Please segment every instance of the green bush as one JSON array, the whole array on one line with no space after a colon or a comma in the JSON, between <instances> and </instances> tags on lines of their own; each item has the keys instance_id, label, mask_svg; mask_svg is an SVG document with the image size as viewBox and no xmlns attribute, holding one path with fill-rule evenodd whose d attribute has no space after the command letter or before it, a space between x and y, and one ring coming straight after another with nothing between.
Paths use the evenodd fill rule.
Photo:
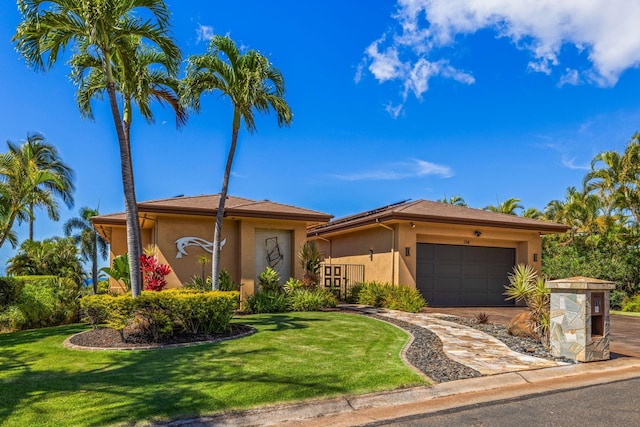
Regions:
<instances>
[{"instance_id":1,"label":"green bush","mask_svg":"<svg viewBox=\"0 0 640 427\"><path fill-rule=\"evenodd\" d=\"M419 312L422 307L426 306L426 302L418 290L410 288L407 286L400 285L398 286L394 286L386 297L384 303L384 307L389 309L415 313Z\"/></svg>"},{"instance_id":2,"label":"green bush","mask_svg":"<svg viewBox=\"0 0 640 427\"><path fill-rule=\"evenodd\" d=\"M197 275L193 275L190 282L183 283L184 288L204 291L208 291L212 290L212 285L211 276L209 276L205 279L201 276ZM219 274L219 278L218 285L220 291L234 291L238 290L237 286L231 277L230 273L226 270L222 269Z\"/></svg>"},{"instance_id":3,"label":"green bush","mask_svg":"<svg viewBox=\"0 0 640 427\"><path fill-rule=\"evenodd\" d=\"M610 309L613 310L621 310L623 300L629 296L624 290L614 289L616 290L611 291L610 296Z\"/></svg>"},{"instance_id":4,"label":"green bush","mask_svg":"<svg viewBox=\"0 0 640 427\"><path fill-rule=\"evenodd\" d=\"M134 299L128 294L116 295L99 295L84 297L81 302L85 319L95 327L102 324L119 331L125 341L124 328L130 325L134 325L149 338L155 341L159 341L171 335L176 331L194 334L222 332L227 329L237 307L238 299L238 292L211 291L205 292L180 289L172 289L167 291L157 292L142 292L140 296Z\"/></svg>"},{"instance_id":5,"label":"green bush","mask_svg":"<svg viewBox=\"0 0 640 427\"><path fill-rule=\"evenodd\" d=\"M171 296L170 305L170 309L173 314L175 325L181 328L183 332L191 333L195 334L200 333L216 333L221 332L227 329L236 309L238 308L238 292L220 291L197 292L172 289L162 293Z\"/></svg>"},{"instance_id":6,"label":"green bush","mask_svg":"<svg viewBox=\"0 0 640 427\"><path fill-rule=\"evenodd\" d=\"M245 302L245 309L247 312L256 314L261 313L276 313L285 312L287 309L287 304L285 295L276 291L262 291L248 297Z\"/></svg>"},{"instance_id":7,"label":"green bush","mask_svg":"<svg viewBox=\"0 0 640 427\"><path fill-rule=\"evenodd\" d=\"M305 287L305 284L300 280L292 278L290 278L283 286L283 288L286 294L290 294L296 290L301 289Z\"/></svg>"},{"instance_id":8,"label":"green bush","mask_svg":"<svg viewBox=\"0 0 640 427\"><path fill-rule=\"evenodd\" d=\"M13 304L16 300L22 289L24 285L24 281L18 279L14 277L0 277L0 307L4 307Z\"/></svg>"},{"instance_id":9,"label":"green bush","mask_svg":"<svg viewBox=\"0 0 640 427\"><path fill-rule=\"evenodd\" d=\"M5 330L16 330L52 326L70 323L77 321L79 285L69 278L60 278L53 276L16 276L9 278L3 278L3 297L10 303L0 309L0 327Z\"/></svg>"},{"instance_id":10,"label":"green bush","mask_svg":"<svg viewBox=\"0 0 640 427\"><path fill-rule=\"evenodd\" d=\"M418 290L402 285L395 286L388 283L382 283L373 281L357 284L352 287L352 294L355 287L357 298L357 302L361 304L384 308L409 312L418 312L422 307L426 306L427 303Z\"/></svg>"},{"instance_id":11,"label":"green bush","mask_svg":"<svg viewBox=\"0 0 640 427\"><path fill-rule=\"evenodd\" d=\"M349 303L353 304L358 303L359 299L359 295L363 288L364 288L365 284L361 282L357 283L356 283L349 288L348 287L347 292L345 298L346 302Z\"/></svg>"},{"instance_id":12,"label":"green bush","mask_svg":"<svg viewBox=\"0 0 640 427\"><path fill-rule=\"evenodd\" d=\"M624 312L640 312L640 294L630 297L628 297L624 298L621 304L621 310Z\"/></svg>"},{"instance_id":13,"label":"green bush","mask_svg":"<svg viewBox=\"0 0 640 427\"><path fill-rule=\"evenodd\" d=\"M369 282L362 283L362 288L359 293L358 299L358 303L366 305L370 305L376 307L383 307L386 298L390 291L392 285L373 281Z\"/></svg>"},{"instance_id":14,"label":"green bush","mask_svg":"<svg viewBox=\"0 0 640 427\"><path fill-rule=\"evenodd\" d=\"M263 292L281 292L282 288L280 285L280 278L277 272L270 267L268 267L258 275L259 289Z\"/></svg>"},{"instance_id":15,"label":"green bush","mask_svg":"<svg viewBox=\"0 0 640 427\"><path fill-rule=\"evenodd\" d=\"M295 311L299 312L308 311L318 311L323 308L334 307L338 304L336 298L330 290L320 289L307 289L299 288L288 294L286 298L287 306L290 311Z\"/></svg>"},{"instance_id":16,"label":"green bush","mask_svg":"<svg viewBox=\"0 0 640 427\"><path fill-rule=\"evenodd\" d=\"M219 279L218 283L220 291L236 291L237 287L235 283L232 279L230 274L227 270L223 269L219 272Z\"/></svg>"}]
</instances>

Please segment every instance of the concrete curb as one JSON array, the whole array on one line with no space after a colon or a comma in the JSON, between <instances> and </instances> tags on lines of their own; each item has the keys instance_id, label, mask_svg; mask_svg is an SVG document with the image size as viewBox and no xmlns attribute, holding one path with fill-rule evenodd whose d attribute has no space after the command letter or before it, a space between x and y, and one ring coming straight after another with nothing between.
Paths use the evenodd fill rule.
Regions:
<instances>
[{"instance_id":1,"label":"concrete curb","mask_svg":"<svg viewBox=\"0 0 640 427\"><path fill-rule=\"evenodd\" d=\"M549 391L576 388L640 377L640 358L622 358L608 361L565 366L528 371L521 371L437 384L431 387L420 387L363 395L277 405L242 411L237 411L193 419L175 421L162 425L181 426L267 426L330 425L334 427L356 425L428 412L436 412L444 409L531 395Z\"/></svg>"}]
</instances>

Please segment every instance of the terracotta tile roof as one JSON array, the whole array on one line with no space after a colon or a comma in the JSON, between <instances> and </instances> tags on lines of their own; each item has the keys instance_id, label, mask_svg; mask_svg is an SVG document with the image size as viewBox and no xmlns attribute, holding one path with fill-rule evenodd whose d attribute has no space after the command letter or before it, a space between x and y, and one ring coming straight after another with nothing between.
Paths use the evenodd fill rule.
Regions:
<instances>
[{"instance_id":1,"label":"terracotta tile roof","mask_svg":"<svg viewBox=\"0 0 640 427\"><path fill-rule=\"evenodd\" d=\"M311 227L308 231L308 237L332 233L385 221L398 220L468 225L497 227L537 231L541 233L559 233L564 232L569 228L564 225L511 215L499 213L425 200L405 201L334 220L328 223Z\"/></svg>"},{"instance_id":2,"label":"terracotta tile roof","mask_svg":"<svg viewBox=\"0 0 640 427\"><path fill-rule=\"evenodd\" d=\"M312 222L326 222L331 219L332 215L293 206L272 202L267 200L257 201L228 195L225 204L225 217L231 217L235 216L242 217L297 220ZM139 212L141 215L147 213L159 213L210 216L215 216L220 200L220 194L206 195L183 197L179 197L142 202L138 203ZM118 213L97 216L92 218L93 224L124 224L125 218L125 213Z\"/></svg>"}]
</instances>

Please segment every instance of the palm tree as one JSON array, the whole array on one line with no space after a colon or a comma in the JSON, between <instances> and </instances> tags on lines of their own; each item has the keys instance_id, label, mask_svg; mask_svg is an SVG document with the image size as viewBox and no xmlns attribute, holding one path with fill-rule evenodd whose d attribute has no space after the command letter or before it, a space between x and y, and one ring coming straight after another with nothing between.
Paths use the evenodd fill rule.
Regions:
<instances>
[{"instance_id":1,"label":"palm tree","mask_svg":"<svg viewBox=\"0 0 640 427\"><path fill-rule=\"evenodd\" d=\"M254 118L254 112L266 113L273 109L276 113L279 126L288 126L292 120L292 113L284 98L285 92L284 80L280 71L272 65L268 59L255 50L251 50L241 53L236 45L229 37L215 36L211 41L206 53L189 57L186 76L183 82L183 96L187 103L196 111L200 111L200 97L204 94L218 91L224 96L229 98L233 106L233 113L231 144L228 155L220 195L220 199L215 221L212 263L212 288L217 290L220 265L220 237L229 180L241 122L243 120L249 133L255 132L256 128Z\"/></svg>"},{"instance_id":2,"label":"palm tree","mask_svg":"<svg viewBox=\"0 0 640 427\"><path fill-rule=\"evenodd\" d=\"M113 58L113 72L118 93L123 97L123 119L125 135L130 146L130 130L132 122L134 103L148 123L154 123L154 118L150 104L152 100L171 106L176 114L176 126L180 127L186 123L188 116L186 108L181 103L178 95L179 81L170 71L172 63L164 52L143 44L141 38L137 36L129 36L126 43L122 42L123 52L127 49L128 53ZM95 97L101 98L106 89L106 78L100 59L94 55L84 47L80 53L74 56L70 62L72 69L72 79L78 88L77 97L79 108L84 117L93 119L93 112L91 102Z\"/></svg>"},{"instance_id":3,"label":"palm tree","mask_svg":"<svg viewBox=\"0 0 640 427\"><path fill-rule=\"evenodd\" d=\"M80 249L80 253L84 260L91 263L91 269L93 289L93 293L97 294L98 274L98 256L103 260L107 258L107 243L94 228L90 222L90 218L99 214L98 209L92 209L84 207L79 210L80 216L69 219L64 225L63 231L65 235L73 238L76 244ZM72 233L77 230L76 234Z\"/></svg>"},{"instance_id":4,"label":"palm tree","mask_svg":"<svg viewBox=\"0 0 640 427\"><path fill-rule=\"evenodd\" d=\"M74 171L62 161L56 147L46 142L44 136L36 133L28 135L26 142L19 146L8 142L10 152L14 153L19 160L28 178L35 184L34 176L40 171L49 171L57 180L50 180L40 183L39 187L51 193L54 197L62 200L68 208L72 208L74 204L73 192L75 191L74 180ZM29 240L33 240L34 208L39 206L47 209L50 219L59 221L59 214L56 203L46 200L39 199L37 194L33 193L29 202Z\"/></svg>"},{"instance_id":5,"label":"palm tree","mask_svg":"<svg viewBox=\"0 0 640 427\"><path fill-rule=\"evenodd\" d=\"M596 192L603 200L607 206L607 215L614 209L625 210L631 213L638 224L640 221L640 134L635 134L626 148L623 154L611 151L601 153L594 157L591 163L591 170L584 177L583 183L586 192Z\"/></svg>"},{"instance_id":6,"label":"palm tree","mask_svg":"<svg viewBox=\"0 0 640 427\"><path fill-rule=\"evenodd\" d=\"M441 199L437 200L439 202L452 205L466 207L468 206L464 199L461 196L457 195L447 198L445 194L445 197Z\"/></svg>"},{"instance_id":7,"label":"palm tree","mask_svg":"<svg viewBox=\"0 0 640 427\"><path fill-rule=\"evenodd\" d=\"M48 70L56 63L60 50L64 51L68 44L75 44L79 52L90 52L99 59L104 72L105 85L119 145L127 230L127 243L131 273L132 295L137 298L141 290L141 278L139 260L142 254L141 239L129 142L125 132L124 120L121 115L116 94L118 89L114 72L114 63L127 67L127 57L131 54L130 37L135 36L156 47L166 55L170 74L176 76L181 58L180 50L169 34L169 10L163 0L114 0L97 2L93 0L18 0L18 5L23 18L13 38L18 51L25 57L28 65L37 70ZM144 19L136 17L137 11Z\"/></svg>"},{"instance_id":8,"label":"palm tree","mask_svg":"<svg viewBox=\"0 0 640 427\"><path fill-rule=\"evenodd\" d=\"M489 205L482 209L498 213L502 213L512 215L517 215L516 209L524 209L523 205L520 203L520 199L516 198L511 198L501 203L499 202L497 206Z\"/></svg>"},{"instance_id":9,"label":"palm tree","mask_svg":"<svg viewBox=\"0 0 640 427\"><path fill-rule=\"evenodd\" d=\"M3 224L0 233L0 247L3 245L15 222L29 221L29 240L33 240L33 223L35 219L35 208L40 207L46 208L49 219L57 221L59 217L57 198L61 198L68 207L73 207L73 192L75 188L73 181L74 174L72 169L61 160L57 150L53 145L46 143L43 136L38 134L30 134L25 142L19 145L12 142L7 142L9 151L0 155L0 175L4 185L0 193L3 199Z\"/></svg>"},{"instance_id":10,"label":"palm tree","mask_svg":"<svg viewBox=\"0 0 640 427\"><path fill-rule=\"evenodd\" d=\"M25 240L20 246L18 253L7 261L7 265L6 270L9 275L50 275L71 278L75 283L80 284L82 277L82 265L77 248L71 238L64 238L56 237L39 241Z\"/></svg>"},{"instance_id":11,"label":"palm tree","mask_svg":"<svg viewBox=\"0 0 640 427\"><path fill-rule=\"evenodd\" d=\"M536 208L528 208L523 212L522 216L526 218L536 219L540 219L544 217L544 216L543 212Z\"/></svg>"}]
</instances>

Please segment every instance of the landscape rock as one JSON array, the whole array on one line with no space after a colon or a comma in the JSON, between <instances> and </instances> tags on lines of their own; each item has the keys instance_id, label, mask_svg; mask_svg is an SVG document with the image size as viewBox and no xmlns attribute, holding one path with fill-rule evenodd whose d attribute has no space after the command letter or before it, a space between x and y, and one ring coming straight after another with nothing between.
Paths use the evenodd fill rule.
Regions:
<instances>
[{"instance_id":1,"label":"landscape rock","mask_svg":"<svg viewBox=\"0 0 640 427\"><path fill-rule=\"evenodd\" d=\"M532 328L530 320L530 312L522 312L512 318L507 328L510 335L517 337L524 337L536 339L539 338Z\"/></svg>"}]
</instances>

